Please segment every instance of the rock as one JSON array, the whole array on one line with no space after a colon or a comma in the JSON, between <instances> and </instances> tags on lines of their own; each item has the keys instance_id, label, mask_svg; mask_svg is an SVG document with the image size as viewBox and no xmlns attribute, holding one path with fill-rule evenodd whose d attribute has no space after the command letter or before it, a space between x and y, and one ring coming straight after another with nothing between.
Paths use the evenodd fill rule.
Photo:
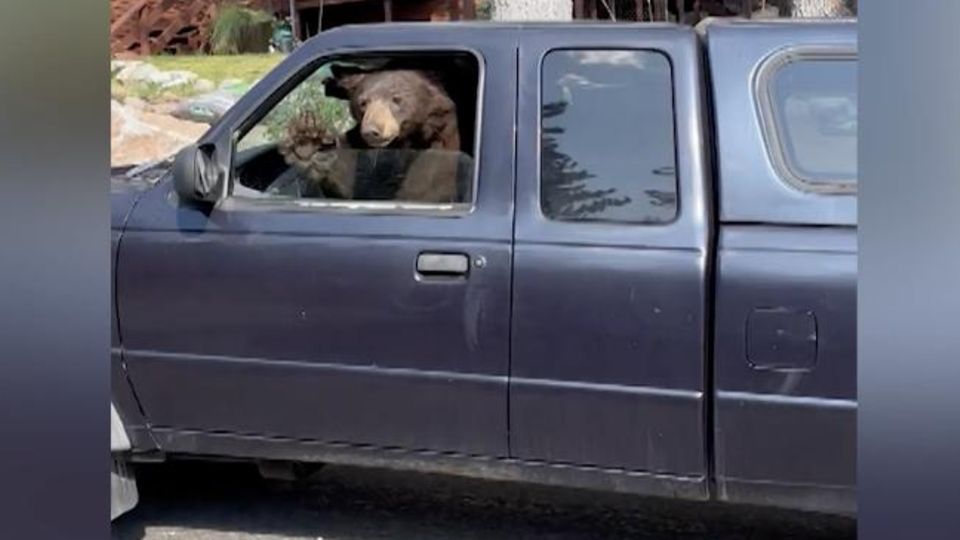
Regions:
<instances>
[{"instance_id":1,"label":"rock","mask_svg":"<svg viewBox=\"0 0 960 540\"><path fill-rule=\"evenodd\" d=\"M170 89L178 87L192 85L197 81L198 77L195 73L183 70L162 71L150 64L142 62L128 63L120 69L116 76L117 80L125 84L153 84L165 89Z\"/></svg>"},{"instance_id":2,"label":"rock","mask_svg":"<svg viewBox=\"0 0 960 540\"><path fill-rule=\"evenodd\" d=\"M127 84L133 84L146 82L152 78L156 77L162 72L153 65L142 62L131 62L120 69L116 76L117 81Z\"/></svg>"},{"instance_id":3,"label":"rock","mask_svg":"<svg viewBox=\"0 0 960 540\"><path fill-rule=\"evenodd\" d=\"M169 89L184 86L189 86L194 84L198 78L196 74L192 72L181 70L173 71L161 71L159 75L151 82L158 84L165 89Z\"/></svg>"},{"instance_id":4,"label":"rock","mask_svg":"<svg viewBox=\"0 0 960 540\"><path fill-rule=\"evenodd\" d=\"M111 100L111 135L112 139L123 139L129 137L147 136L154 134L156 130L150 126L140 121L137 111L129 107L114 100Z\"/></svg>"},{"instance_id":5,"label":"rock","mask_svg":"<svg viewBox=\"0 0 960 540\"><path fill-rule=\"evenodd\" d=\"M159 114L171 116L180 104L174 101L166 101L162 102L149 104L145 110L149 112Z\"/></svg>"},{"instance_id":6,"label":"rock","mask_svg":"<svg viewBox=\"0 0 960 540\"><path fill-rule=\"evenodd\" d=\"M214 82L207 79L197 79L193 84L194 90L200 93L204 93L211 92L217 89L217 87Z\"/></svg>"},{"instance_id":7,"label":"rock","mask_svg":"<svg viewBox=\"0 0 960 540\"><path fill-rule=\"evenodd\" d=\"M143 110L147 108L147 103L142 99L135 97L129 97L124 100L124 105L128 108L138 110Z\"/></svg>"},{"instance_id":8,"label":"rock","mask_svg":"<svg viewBox=\"0 0 960 540\"><path fill-rule=\"evenodd\" d=\"M242 86L246 86L245 85L244 81L239 79L233 78L229 78L221 81L220 86L219 84L219 89L229 89Z\"/></svg>"},{"instance_id":9,"label":"rock","mask_svg":"<svg viewBox=\"0 0 960 540\"><path fill-rule=\"evenodd\" d=\"M110 69L112 76L115 76L124 70L132 68L143 64L144 62L136 60L111 60Z\"/></svg>"},{"instance_id":10,"label":"rock","mask_svg":"<svg viewBox=\"0 0 960 540\"><path fill-rule=\"evenodd\" d=\"M128 93L126 87L120 84L111 84L111 88L110 90L111 94L111 98L122 101L126 99Z\"/></svg>"},{"instance_id":11,"label":"rock","mask_svg":"<svg viewBox=\"0 0 960 540\"><path fill-rule=\"evenodd\" d=\"M221 117L237 101L237 96L223 89L193 97L182 101L169 113L176 118L195 122L212 123Z\"/></svg>"},{"instance_id":12,"label":"rock","mask_svg":"<svg viewBox=\"0 0 960 540\"><path fill-rule=\"evenodd\" d=\"M206 124L182 121L165 114L159 114L145 110L134 109L111 99L111 166L117 166L140 163L170 156L185 145L193 142L209 128Z\"/></svg>"}]
</instances>

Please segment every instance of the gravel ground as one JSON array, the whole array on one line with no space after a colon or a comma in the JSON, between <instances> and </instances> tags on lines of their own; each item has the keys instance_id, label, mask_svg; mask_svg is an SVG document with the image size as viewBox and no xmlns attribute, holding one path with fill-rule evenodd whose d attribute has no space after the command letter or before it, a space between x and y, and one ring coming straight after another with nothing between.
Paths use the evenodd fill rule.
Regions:
<instances>
[{"instance_id":1,"label":"gravel ground","mask_svg":"<svg viewBox=\"0 0 960 540\"><path fill-rule=\"evenodd\" d=\"M857 525L851 520L799 513L665 501L629 496L410 473L327 466L308 482L294 483L260 479L253 465L239 464L182 462L140 466L137 470L140 493L140 506L112 523L113 540L254 540L481 539L710 539L722 540L745 539L855 539Z\"/></svg>"}]
</instances>

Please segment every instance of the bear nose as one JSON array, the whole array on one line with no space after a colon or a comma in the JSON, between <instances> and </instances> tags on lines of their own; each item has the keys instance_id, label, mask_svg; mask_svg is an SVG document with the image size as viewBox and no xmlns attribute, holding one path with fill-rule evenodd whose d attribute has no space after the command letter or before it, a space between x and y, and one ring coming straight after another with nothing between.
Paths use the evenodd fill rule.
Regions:
<instances>
[{"instance_id":1,"label":"bear nose","mask_svg":"<svg viewBox=\"0 0 960 540\"><path fill-rule=\"evenodd\" d=\"M381 100L373 101L368 107L361 122L361 135L366 139L368 144L375 146L384 146L398 136L400 124L388 106Z\"/></svg>"}]
</instances>

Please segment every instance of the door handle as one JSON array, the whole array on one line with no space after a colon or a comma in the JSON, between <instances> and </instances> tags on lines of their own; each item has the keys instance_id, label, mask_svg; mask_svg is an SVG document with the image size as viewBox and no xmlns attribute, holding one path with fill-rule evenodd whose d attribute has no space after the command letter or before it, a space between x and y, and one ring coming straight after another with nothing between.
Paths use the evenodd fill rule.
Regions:
<instances>
[{"instance_id":1,"label":"door handle","mask_svg":"<svg viewBox=\"0 0 960 540\"><path fill-rule=\"evenodd\" d=\"M469 267L469 257L465 254L439 253L422 253L418 255L416 267L418 273L422 275L461 276L466 275Z\"/></svg>"}]
</instances>

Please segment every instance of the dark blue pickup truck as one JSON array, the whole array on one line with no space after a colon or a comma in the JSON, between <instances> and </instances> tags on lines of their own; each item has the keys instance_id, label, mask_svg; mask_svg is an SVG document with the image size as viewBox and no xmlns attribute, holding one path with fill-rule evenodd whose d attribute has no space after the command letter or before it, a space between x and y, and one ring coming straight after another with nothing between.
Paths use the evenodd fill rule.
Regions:
<instances>
[{"instance_id":1,"label":"dark blue pickup truck","mask_svg":"<svg viewBox=\"0 0 960 540\"><path fill-rule=\"evenodd\" d=\"M856 455L857 62L856 21L759 22L726 20L691 27L653 24L393 24L346 27L322 33L289 56L168 167L114 177L112 184L113 308L112 358L113 448L119 479L130 482L126 463L187 455L249 459L263 463L348 463L854 515Z\"/></svg>"}]
</instances>

